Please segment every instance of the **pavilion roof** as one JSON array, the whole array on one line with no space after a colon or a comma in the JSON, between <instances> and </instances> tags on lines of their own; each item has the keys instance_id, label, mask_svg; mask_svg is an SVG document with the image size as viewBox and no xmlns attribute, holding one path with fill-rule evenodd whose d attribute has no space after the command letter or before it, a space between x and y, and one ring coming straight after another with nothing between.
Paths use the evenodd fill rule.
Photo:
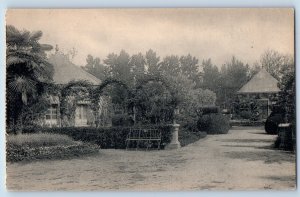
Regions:
<instances>
[{"instance_id":1,"label":"pavilion roof","mask_svg":"<svg viewBox=\"0 0 300 197\"><path fill-rule=\"evenodd\" d=\"M280 91L280 90L277 85L278 83L279 82L264 69L261 69L258 73L253 76L250 81L245 84L237 93L239 94L250 93L276 93Z\"/></svg>"}]
</instances>

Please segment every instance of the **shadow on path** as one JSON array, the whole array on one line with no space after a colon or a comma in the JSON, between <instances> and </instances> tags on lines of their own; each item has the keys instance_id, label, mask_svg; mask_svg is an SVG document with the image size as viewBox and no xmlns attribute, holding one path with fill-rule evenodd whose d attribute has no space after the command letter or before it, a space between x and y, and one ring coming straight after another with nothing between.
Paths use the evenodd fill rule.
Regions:
<instances>
[{"instance_id":1,"label":"shadow on path","mask_svg":"<svg viewBox=\"0 0 300 197\"><path fill-rule=\"evenodd\" d=\"M248 161L256 161L260 160L265 162L266 163L274 163L289 162L294 163L295 161L295 155L291 153L279 151L263 151L259 152L255 151L235 151L233 152L225 152L225 156L226 156L233 159L245 159Z\"/></svg>"}]
</instances>

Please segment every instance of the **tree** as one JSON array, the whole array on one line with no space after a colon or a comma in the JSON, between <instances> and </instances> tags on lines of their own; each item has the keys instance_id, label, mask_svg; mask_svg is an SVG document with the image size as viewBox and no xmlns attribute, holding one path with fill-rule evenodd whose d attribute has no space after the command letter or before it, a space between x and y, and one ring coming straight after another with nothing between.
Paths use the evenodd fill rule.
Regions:
<instances>
[{"instance_id":1,"label":"tree","mask_svg":"<svg viewBox=\"0 0 300 197\"><path fill-rule=\"evenodd\" d=\"M82 68L89 73L93 75L99 79L101 80L105 80L108 76L108 69L105 65L101 64L100 58L95 58L91 55L88 55L86 59L87 64L83 67Z\"/></svg>"},{"instance_id":2,"label":"tree","mask_svg":"<svg viewBox=\"0 0 300 197\"><path fill-rule=\"evenodd\" d=\"M214 92L217 92L218 90L219 81L220 75L218 67L215 65L213 65L211 59L207 59L202 61L203 73L203 81L201 87L205 88L203 89L208 89Z\"/></svg>"},{"instance_id":3,"label":"tree","mask_svg":"<svg viewBox=\"0 0 300 197\"><path fill-rule=\"evenodd\" d=\"M180 68L180 64L179 57L174 55L170 55L172 56L166 56L160 64L160 68L159 69L162 74L167 75L177 76L181 71Z\"/></svg>"},{"instance_id":4,"label":"tree","mask_svg":"<svg viewBox=\"0 0 300 197\"><path fill-rule=\"evenodd\" d=\"M294 60L292 56L288 55L284 55L274 50L266 50L262 55L260 59L260 61L262 68L266 69L272 76L278 80L280 80L285 74L290 72L293 71L294 67Z\"/></svg>"},{"instance_id":5,"label":"tree","mask_svg":"<svg viewBox=\"0 0 300 197\"><path fill-rule=\"evenodd\" d=\"M145 65L145 60L144 56L140 53L133 55L132 56L129 63L130 67L132 71L132 75L134 76L134 80L135 79L142 77L146 70Z\"/></svg>"},{"instance_id":6,"label":"tree","mask_svg":"<svg viewBox=\"0 0 300 197\"><path fill-rule=\"evenodd\" d=\"M220 88L217 94L218 99L218 103L219 105L223 104L225 108L229 108L231 104L235 94L250 78L249 66L245 65L239 60L235 57L233 56L230 62L228 62L224 65L222 66L220 74L219 84L219 88Z\"/></svg>"},{"instance_id":7,"label":"tree","mask_svg":"<svg viewBox=\"0 0 300 197\"><path fill-rule=\"evenodd\" d=\"M191 80L197 84L200 84L200 79L201 77L198 70L198 59L194 57L193 57L189 54L186 56L181 56L179 60L180 61L180 65L181 73L186 76L187 76L187 78Z\"/></svg>"},{"instance_id":8,"label":"tree","mask_svg":"<svg viewBox=\"0 0 300 197\"><path fill-rule=\"evenodd\" d=\"M145 57L145 61L147 69L149 74L154 74L154 75L159 73L159 65L160 57L157 56L155 52L151 49L147 51Z\"/></svg>"},{"instance_id":9,"label":"tree","mask_svg":"<svg viewBox=\"0 0 300 197\"><path fill-rule=\"evenodd\" d=\"M119 55L112 53L108 55L104 62L108 67L109 65L109 74L110 76L119 80L125 83L129 86L131 86L133 85L132 66L130 63L130 59L131 59L129 55L126 51L122 50L119 54Z\"/></svg>"},{"instance_id":10,"label":"tree","mask_svg":"<svg viewBox=\"0 0 300 197\"><path fill-rule=\"evenodd\" d=\"M54 71L53 66L47 62L45 52L51 50L52 46L38 43L42 35L42 31L30 32L26 30L20 31L13 26L9 25L6 28L6 58L7 80L7 124L13 126L13 130L18 129L22 130L22 123L24 106L30 106L37 102L45 91L48 84L52 82L52 78ZM17 128L17 123L19 123L21 127Z\"/></svg>"}]
</instances>

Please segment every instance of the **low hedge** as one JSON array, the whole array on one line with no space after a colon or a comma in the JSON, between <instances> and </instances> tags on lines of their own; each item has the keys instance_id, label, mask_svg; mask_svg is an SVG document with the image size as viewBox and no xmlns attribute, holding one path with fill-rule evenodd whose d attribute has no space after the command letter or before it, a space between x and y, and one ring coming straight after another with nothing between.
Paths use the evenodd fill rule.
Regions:
<instances>
[{"instance_id":1,"label":"low hedge","mask_svg":"<svg viewBox=\"0 0 300 197\"><path fill-rule=\"evenodd\" d=\"M7 135L7 144L9 144L13 146L26 146L30 148L32 148L44 146L59 146L57 145L64 146L73 145L75 142L72 138L66 135L55 134L51 133L34 133L30 134Z\"/></svg>"},{"instance_id":2,"label":"low hedge","mask_svg":"<svg viewBox=\"0 0 300 197\"><path fill-rule=\"evenodd\" d=\"M182 147L186 146L187 145L195 142L202 138L206 137L207 133L205 132L192 132L189 130L184 128L180 128L179 133L178 139Z\"/></svg>"},{"instance_id":3,"label":"low hedge","mask_svg":"<svg viewBox=\"0 0 300 197\"><path fill-rule=\"evenodd\" d=\"M48 159L65 159L88 154L92 154L98 152L100 148L96 145L80 143L72 144L74 145L62 146L48 146L34 147L34 148L27 146L18 146L13 144L7 143L7 148L6 146L7 153L6 158L7 162L31 161L35 160Z\"/></svg>"},{"instance_id":4,"label":"low hedge","mask_svg":"<svg viewBox=\"0 0 300 197\"><path fill-rule=\"evenodd\" d=\"M24 132L30 132L28 133L37 132L43 132L61 134L67 135L71 137L75 140L79 140L85 142L93 143L99 145L103 149L126 149L126 139L127 135L130 131L130 127L102 127L98 128L92 127L63 127L61 128L37 128L39 129L32 128L24 129ZM141 128L150 128L157 129L161 130L162 134L162 139L161 143L163 149L166 144L170 143L172 126L168 125L146 125ZM140 128L138 125L136 128Z\"/></svg>"},{"instance_id":5,"label":"low hedge","mask_svg":"<svg viewBox=\"0 0 300 197\"><path fill-rule=\"evenodd\" d=\"M203 131L208 133L206 134L224 134L228 133L229 129L230 129L229 118L226 116L222 114L218 113L219 114L214 114L204 115L201 117L199 119L197 124L199 131Z\"/></svg>"}]
</instances>

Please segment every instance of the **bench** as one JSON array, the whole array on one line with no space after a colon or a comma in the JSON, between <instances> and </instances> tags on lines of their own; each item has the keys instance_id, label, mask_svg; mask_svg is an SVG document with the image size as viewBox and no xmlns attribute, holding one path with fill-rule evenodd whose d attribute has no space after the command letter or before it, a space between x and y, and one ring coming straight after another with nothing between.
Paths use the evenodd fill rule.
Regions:
<instances>
[{"instance_id":1,"label":"bench","mask_svg":"<svg viewBox=\"0 0 300 197\"><path fill-rule=\"evenodd\" d=\"M151 147L153 142L156 142L157 144L157 149L160 149L161 137L161 131L160 131L157 129L136 129L130 128L130 132L128 134L126 138L126 149L127 151L130 147L130 144L135 144L136 146L136 150L138 149L140 144L142 143L147 146L146 147L147 150Z\"/></svg>"}]
</instances>

